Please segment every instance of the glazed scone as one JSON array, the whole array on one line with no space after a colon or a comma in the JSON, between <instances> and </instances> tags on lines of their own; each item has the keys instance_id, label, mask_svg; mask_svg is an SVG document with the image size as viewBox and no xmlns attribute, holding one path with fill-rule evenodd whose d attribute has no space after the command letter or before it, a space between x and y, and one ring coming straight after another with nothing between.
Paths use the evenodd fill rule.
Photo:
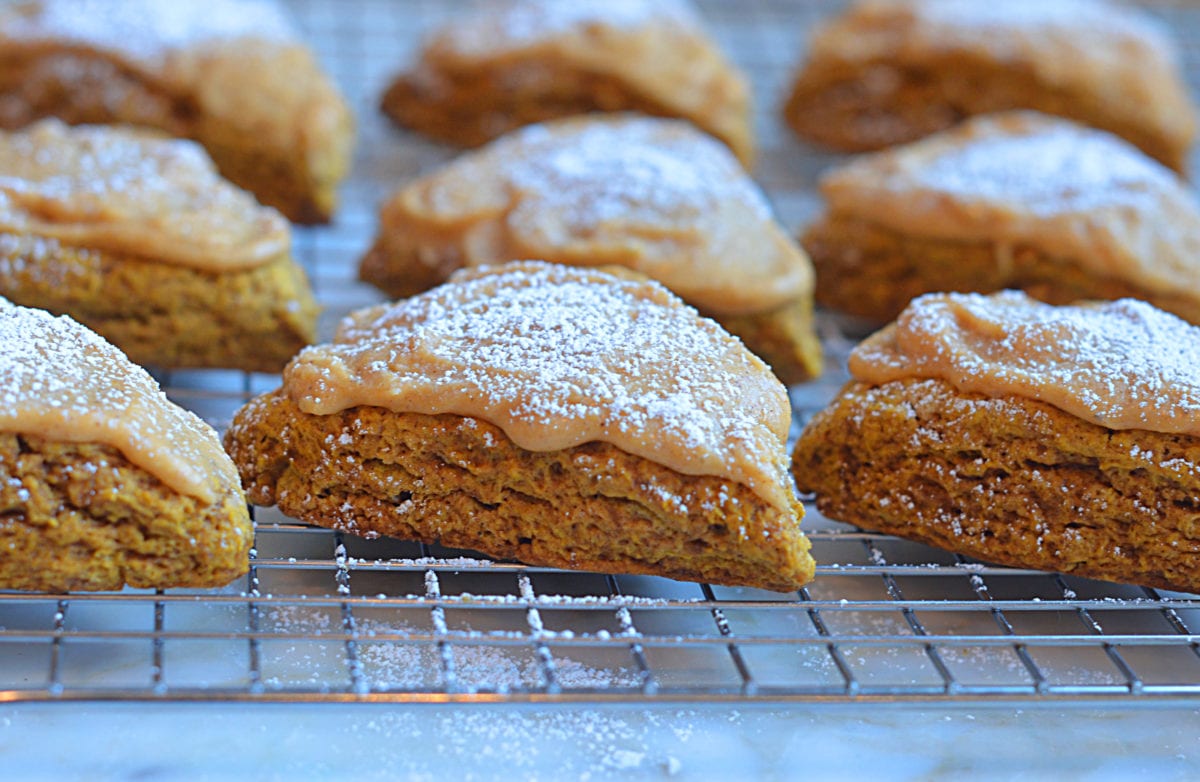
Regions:
<instances>
[{"instance_id":1,"label":"glazed scone","mask_svg":"<svg viewBox=\"0 0 1200 782\"><path fill-rule=\"evenodd\" d=\"M574 266L621 265L655 279L742 339L788 385L815 376L821 371L821 348L812 323L812 269L803 252L775 221L765 197L724 147L683 121L621 115L573 118L523 128L402 187L382 206L379 234L360 267L360 276L393 296L409 296L443 282L455 269L532 258Z\"/></svg>"},{"instance_id":2,"label":"glazed scone","mask_svg":"<svg viewBox=\"0 0 1200 782\"><path fill-rule=\"evenodd\" d=\"M827 516L991 562L1192 592L1200 590L1200 328L1134 299L1056 308L1013 291L994 294L931 294L915 300L896 322L868 339L850 355L851 384L805 428L794 451L793 472L801 491L815 492L818 509Z\"/></svg>"},{"instance_id":3,"label":"glazed scone","mask_svg":"<svg viewBox=\"0 0 1200 782\"><path fill-rule=\"evenodd\" d=\"M194 139L206 148L224 176L297 222L327 222L335 209L337 185L348 169L354 124L345 101L296 34L291 22L271 0L21 0L0 5L0 128L17 129L45 117L57 117L71 124L124 124L154 128L173 136Z\"/></svg>"},{"instance_id":4,"label":"glazed scone","mask_svg":"<svg viewBox=\"0 0 1200 782\"><path fill-rule=\"evenodd\" d=\"M816 270L816 302L882 324L895 317L914 296L936 291L987 292L1016 287L1041 300L1060 305L1080 299L1140 298L1194 323L1200 323L1200 205L1191 189L1171 172L1113 135L1029 111L981 117L913 144L861 157L824 175L819 186L828 208L801 238Z\"/></svg>"},{"instance_id":5,"label":"glazed scone","mask_svg":"<svg viewBox=\"0 0 1200 782\"><path fill-rule=\"evenodd\" d=\"M911 141L948 127L970 116L1014 109L1029 109L1065 117L1121 136L1166 166L1184 172L1195 131L1195 111L1182 77L1178 50L1167 31L1141 11L1099 0L861 0L814 33L808 58L797 76L785 109L786 122L802 137L844 151L866 151Z\"/></svg>"},{"instance_id":6,"label":"glazed scone","mask_svg":"<svg viewBox=\"0 0 1200 782\"><path fill-rule=\"evenodd\" d=\"M315 340L317 308L303 272L290 256L290 226L281 215L220 178L202 149L193 143L110 126L66 126L56 120L44 120L20 132L0 132L0 294L20 304L71 315L116 344L136 362L161 367L222 367L256 371L278 371L301 347Z\"/></svg>"},{"instance_id":7,"label":"glazed scone","mask_svg":"<svg viewBox=\"0 0 1200 782\"><path fill-rule=\"evenodd\" d=\"M686 119L728 145L748 169L754 162L754 141L750 111L750 92L744 77L730 64L704 30L688 0L502 0L453 18L427 38L415 66L395 79L382 98L382 110L397 123L434 138L465 146L476 146L523 125L581 113L625 111Z\"/></svg>"},{"instance_id":8,"label":"glazed scone","mask_svg":"<svg viewBox=\"0 0 1200 782\"><path fill-rule=\"evenodd\" d=\"M0 589L51 591L222 586L246 571L253 530L236 472L214 431L196 416L168 401L152 378L99 336L67 317L55 317L42 310L19 307L0 299L0 538Z\"/></svg>"},{"instance_id":9,"label":"glazed scone","mask_svg":"<svg viewBox=\"0 0 1200 782\"><path fill-rule=\"evenodd\" d=\"M253 503L274 505L303 521L367 536L388 535L472 549L534 565L661 576L790 591L811 579L814 567L799 522L804 513L788 477L785 443L791 417L787 393L765 365L715 323L700 316L659 284L628 273L527 262L458 271L447 284L412 298L348 316L334 343L306 348L287 366L281 388L251 401L237 413L224 439Z\"/></svg>"}]
</instances>

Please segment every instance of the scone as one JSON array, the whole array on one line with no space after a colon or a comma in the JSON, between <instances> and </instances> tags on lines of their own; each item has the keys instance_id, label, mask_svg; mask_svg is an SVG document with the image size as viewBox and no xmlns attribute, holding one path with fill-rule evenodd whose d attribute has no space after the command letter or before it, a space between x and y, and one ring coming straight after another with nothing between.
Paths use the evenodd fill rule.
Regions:
<instances>
[{"instance_id":1,"label":"scone","mask_svg":"<svg viewBox=\"0 0 1200 782\"><path fill-rule=\"evenodd\" d=\"M533 258L575 266L622 265L657 280L739 337L789 384L820 374L822 352L812 324L812 269L806 256L775 222L765 197L725 148L683 121L623 116L572 118L521 129L400 188L381 209L379 235L360 266L360 276L394 296L409 296L442 282L457 268Z\"/></svg>"},{"instance_id":2,"label":"scone","mask_svg":"<svg viewBox=\"0 0 1200 782\"><path fill-rule=\"evenodd\" d=\"M0 589L51 591L120 589L124 585L146 588L222 586L247 570L252 529L238 477L215 432L197 417L168 401L152 378L96 334L68 318L0 301L0 518Z\"/></svg>"},{"instance_id":3,"label":"scone","mask_svg":"<svg viewBox=\"0 0 1200 782\"><path fill-rule=\"evenodd\" d=\"M755 160L748 84L709 38L688 0L501 0L453 18L427 38L415 65L392 82L382 99L382 110L397 123L434 138L465 146L477 146L519 126L581 113L624 111L683 118L726 143L748 169Z\"/></svg>"},{"instance_id":4,"label":"scone","mask_svg":"<svg viewBox=\"0 0 1200 782\"><path fill-rule=\"evenodd\" d=\"M55 120L44 120L20 132L0 132L0 294L20 304L70 314L122 348L135 362L163 367L224 367L255 371L279 371L292 355L315 338L317 309L303 272L290 256L290 226L281 215L220 178L202 149L190 141L162 138L143 131L105 126L69 127Z\"/></svg>"},{"instance_id":5,"label":"scone","mask_svg":"<svg viewBox=\"0 0 1200 782\"><path fill-rule=\"evenodd\" d=\"M1170 172L1115 136L1031 112L1016 112L979 118L911 145L864 156L826 174L819 185L828 209L801 237L816 270L817 303L882 324L895 317L913 297L935 291L987 292L1016 287L1049 303L1133 297L1146 300L1193 323L1200 323L1200 207L1192 190Z\"/></svg>"},{"instance_id":6,"label":"scone","mask_svg":"<svg viewBox=\"0 0 1200 782\"><path fill-rule=\"evenodd\" d=\"M352 119L347 105L280 9L270 0L25 0L0 5L0 128L16 129L50 115L72 124L125 124L154 128L173 136L194 139L206 148L224 176L297 222L327 222L335 208L337 185L347 171L353 137Z\"/></svg>"},{"instance_id":7,"label":"scone","mask_svg":"<svg viewBox=\"0 0 1200 782\"><path fill-rule=\"evenodd\" d=\"M1098 0L861 0L814 33L809 56L797 76L784 111L788 124L802 137L844 151L866 151L911 141L948 127L969 116L1015 109L1030 109L1065 117L1121 136L1166 166L1184 172L1195 131L1195 112L1182 77L1178 50L1166 30L1140 11Z\"/></svg>"},{"instance_id":8,"label":"scone","mask_svg":"<svg viewBox=\"0 0 1200 782\"><path fill-rule=\"evenodd\" d=\"M370 537L388 535L462 547L535 565L661 576L790 591L811 579L814 566L799 524L804 511L789 480L784 446L791 418L787 393L763 364L713 322L703 318L658 284L622 270L579 269L534 261L460 271L445 285L404 301L349 315L334 343L307 348L287 366L281 389L254 399L238 412L224 440L253 503L273 505L301 520Z\"/></svg>"},{"instance_id":9,"label":"scone","mask_svg":"<svg viewBox=\"0 0 1200 782\"><path fill-rule=\"evenodd\" d=\"M1013 291L994 294L931 294L915 300L896 322L863 343L850 356L851 383L804 430L794 451L793 472L801 491L815 492L817 506L826 516L996 563L1192 592L1200 591L1200 329L1142 302L1133 300L1055 307Z\"/></svg>"}]
</instances>

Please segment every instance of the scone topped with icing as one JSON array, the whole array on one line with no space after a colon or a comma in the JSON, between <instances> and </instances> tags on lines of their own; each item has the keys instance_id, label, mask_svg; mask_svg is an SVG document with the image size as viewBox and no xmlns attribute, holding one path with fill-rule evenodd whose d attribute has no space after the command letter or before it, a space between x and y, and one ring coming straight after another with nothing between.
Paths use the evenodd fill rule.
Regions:
<instances>
[{"instance_id":1,"label":"scone topped with icing","mask_svg":"<svg viewBox=\"0 0 1200 782\"><path fill-rule=\"evenodd\" d=\"M1055 304L1081 298L1142 297L1193 322L1200 322L1200 202L1180 178L1113 135L1031 112L1016 112L977 118L919 142L859 158L825 175L820 186L829 209L806 233L803 242L817 266L817 301L879 320L895 315L914 295L937 290L989 290L1018 287Z\"/></svg>"},{"instance_id":2,"label":"scone topped with icing","mask_svg":"<svg viewBox=\"0 0 1200 782\"><path fill-rule=\"evenodd\" d=\"M1019 292L1009 291L986 297L975 294L930 294L917 299L893 324L867 339L852 352L848 365L853 378L876 385L908 378L939 378L961 391L997 397L1013 395L1047 402L1072 415L1110 429L1135 429L1200 436L1200 329L1141 301L1131 300L1056 307L1030 299Z\"/></svg>"},{"instance_id":3,"label":"scone topped with icing","mask_svg":"<svg viewBox=\"0 0 1200 782\"><path fill-rule=\"evenodd\" d=\"M261 265L290 250L290 228L279 212L259 205L252 196L221 179L207 155L195 143L166 139L152 133L98 126L68 127L55 120L44 120L20 132L0 132L0 231L15 234L34 234L60 244L153 258L162 262L215 271L249 268Z\"/></svg>"},{"instance_id":4,"label":"scone topped with icing","mask_svg":"<svg viewBox=\"0 0 1200 782\"><path fill-rule=\"evenodd\" d=\"M534 258L575 266L622 265L655 279L739 336L789 383L820 372L820 349L811 324L812 271L806 256L775 222L767 199L724 147L683 122L624 115L607 118L574 118L521 129L404 186L382 207L380 232L359 273L392 295L411 295L443 280L455 268Z\"/></svg>"},{"instance_id":5,"label":"scone topped with icing","mask_svg":"<svg viewBox=\"0 0 1200 782\"><path fill-rule=\"evenodd\" d=\"M397 78L383 97L383 109L394 121L436 138L472 147L523 125L581 113L625 111L684 118L726 143L747 167L753 162L754 144L750 116L750 92L746 83L705 32L699 18L687 0L501 0L451 18L427 38L415 68Z\"/></svg>"},{"instance_id":6,"label":"scone topped with icing","mask_svg":"<svg viewBox=\"0 0 1200 782\"><path fill-rule=\"evenodd\" d=\"M367 533L409 536L554 566L649 573L791 590L811 576L811 561L797 523L803 512L788 479L784 447L791 415L786 391L762 363L713 322L702 318L659 284L628 273L527 262L459 271L447 284L411 299L358 312L346 321L334 343L306 349L288 366L281 390L253 401L237 415L226 440L254 502L278 502L284 511L318 524Z\"/></svg>"},{"instance_id":7,"label":"scone topped with icing","mask_svg":"<svg viewBox=\"0 0 1200 782\"><path fill-rule=\"evenodd\" d=\"M786 111L789 122L803 136L844 149L867 150L907 142L948 127L970 116L1014 109L1032 109L1061 116L1120 135L1158 161L1183 171L1196 127L1195 111L1182 77L1179 51L1165 27L1139 10L1105 0L1009 0L991 3L974 0L862 0L814 33L808 60L798 75Z\"/></svg>"},{"instance_id":8,"label":"scone topped with icing","mask_svg":"<svg viewBox=\"0 0 1200 782\"><path fill-rule=\"evenodd\" d=\"M0 566L0 588L39 589L116 589L125 584L146 587L222 585L246 569L251 530L236 470L224 452L216 433L196 416L169 401L152 378L101 337L68 318L0 301L0 476L5 478L0 488L7 519L0 531L0 547L10 554Z\"/></svg>"},{"instance_id":9,"label":"scone topped with icing","mask_svg":"<svg viewBox=\"0 0 1200 782\"><path fill-rule=\"evenodd\" d=\"M289 18L274 0L29 0L0 7L0 128L15 129L51 115L72 124L117 124L149 127L172 136L195 139L208 150L223 175L299 222L327 222L335 205L336 187L348 167L353 131L349 108L302 42Z\"/></svg>"},{"instance_id":10,"label":"scone topped with icing","mask_svg":"<svg viewBox=\"0 0 1200 782\"><path fill-rule=\"evenodd\" d=\"M51 118L20 131L0 132L0 293L18 303L72 315L119 346L137 362L164 367L225 367L277 372L298 349L315 338L317 307L304 274L290 256L290 226L280 214L221 178L201 146L138 129L107 126L67 126Z\"/></svg>"},{"instance_id":11,"label":"scone topped with icing","mask_svg":"<svg viewBox=\"0 0 1200 782\"><path fill-rule=\"evenodd\" d=\"M1200 495L1200 329L1139 300L1052 306L1013 291L993 294L930 294L914 300L897 321L855 348L849 363L853 379L801 434L792 461L798 488L815 493L818 508L829 517L924 542L990 562L1189 591L1199 590L1200 540L1195 533L1196 497Z\"/></svg>"}]
</instances>

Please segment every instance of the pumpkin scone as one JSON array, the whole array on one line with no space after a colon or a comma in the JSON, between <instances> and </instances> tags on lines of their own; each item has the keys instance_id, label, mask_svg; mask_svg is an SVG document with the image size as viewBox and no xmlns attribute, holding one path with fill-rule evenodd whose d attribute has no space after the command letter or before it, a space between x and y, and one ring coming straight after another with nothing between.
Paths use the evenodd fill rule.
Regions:
<instances>
[{"instance_id":1,"label":"pumpkin scone","mask_svg":"<svg viewBox=\"0 0 1200 782\"><path fill-rule=\"evenodd\" d=\"M804 513L788 477L785 444L791 416L787 392L765 365L713 322L700 316L659 284L623 270L579 269L535 261L459 271L444 285L409 299L351 314L333 343L306 348L287 366L281 389L254 399L238 412L224 438L252 502L273 505L301 520L370 537L388 535L472 549L534 565L653 575L791 591L810 580L814 567L799 522Z\"/></svg>"},{"instance_id":2,"label":"pumpkin scone","mask_svg":"<svg viewBox=\"0 0 1200 782\"><path fill-rule=\"evenodd\" d=\"M0 553L0 589L51 591L222 586L246 571L253 531L235 467L223 451L216 433L196 416L168 401L153 379L102 338L71 319L0 301Z\"/></svg>"},{"instance_id":3,"label":"pumpkin scone","mask_svg":"<svg viewBox=\"0 0 1200 782\"><path fill-rule=\"evenodd\" d=\"M647 115L684 118L728 145L748 169L755 156L750 91L745 79L721 53L687 0L500 0L455 17L427 37L416 63L393 81L382 98L382 110L397 123L439 140L474 147L520 126L582 113L636 111Z\"/></svg>"},{"instance_id":4,"label":"pumpkin scone","mask_svg":"<svg viewBox=\"0 0 1200 782\"><path fill-rule=\"evenodd\" d=\"M819 510L830 517L999 564L1061 572L1114 581L1200 593L1200 329L1136 299L1055 307L1012 291L993 294L931 294L915 300L896 322L863 342L850 356L851 383L805 428L794 449L793 472L801 491L814 492Z\"/></svg>"},{"instance_id":5,"label":"pumpkin scone","mask_svg":"<svg viewBox=\"0 0 1200 782\"><path fill-rule=\"evenodd\" d=\"M22 131L0 133L0 293L17 303L69 314L116 344L136 362L161 367L222 367L256 371L279 371L292 355L315 338L317 307L303 272L290 256L290 226L281 215L220 178L202 149L192 142L111 126L66 126L56 120L44 120Z\"/></svg>"},{"instance_id":6,"label":"pumpkin scone","mask_svg":"<svg viewBox=\"0 0 1200 782\"><path fill-rule=\"evenodd\" d=\"M204 145L223 175L297 222L327 222L335 209L337 185L348 170L354 125L348 106L280 8L269 0L23 0L0 5L0 128L17 129L44 117L57 117L71 124L123 124L153 128L169 135L192 139Z\"/></svg>"},{"instance_id":7,"label":"pumpkin scone","mask_svg":"<svg viewBox=\"0 0 1200 782\"><path fill-rule=\"evenodd\" d=\"M1064 117L1119 135L1168 167L1184 172L1196 128L1196 113L1183 79L1180 54L1167 29L1141 11L1101 0L861 0L814 32L807 62L799 69L784 111L786 121L801 137L842 151L865 151L908 142L949 127L970 116L1016 109L1029 109Z\"/></svg>"},{"instance_id":8,"label":"pumpkin scone","mask_svg":"<svg viewBox=\"0 0 1200 782\"><path fill-rule=\"evenodd\" d=\"M1033 112L1013 112L973 119L956 128L903 147L863 156L824 175L819 186L828 208L801 237L815 267L817 303L881 324L893 318L917 295L939 291L986 292L1016 287L1043 301L1062 305L1080 299L1140 298L1194 323L1200 323L1200 205L1191 189L1174 174L1113 135Z\"/></svg>"},{"instance_id":9,"label":"pumpkin scone","mask_svg":"<svg viewBox=\"0 0 1200 782\"><path fill-rule=\"evenodd\" d=\"M724 147L683 121L622 115L572 118L521 129L400 188L382 207L378 237L360 265L360 276L393 296L409 296L443 282L455 269L532 258L574 266L621 265L659 281L740 338L789 385L821 372L821 348L813 326L812 268L800 247L777 225L766 198Z\"/></svg>"}]
</instances>

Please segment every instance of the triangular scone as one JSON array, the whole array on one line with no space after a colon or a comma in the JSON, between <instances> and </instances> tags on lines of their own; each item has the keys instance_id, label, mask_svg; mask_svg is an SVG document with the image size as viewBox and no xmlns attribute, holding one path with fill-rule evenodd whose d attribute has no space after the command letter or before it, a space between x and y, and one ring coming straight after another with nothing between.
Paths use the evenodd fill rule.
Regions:
<instances>
[{"instance_id":1,"label":"triangular scone","mask_svg":"<svg viewBox=\"0 0 1200 782\"><path fill-rule=\"evenodd\" d=\"M369 536L390 535L467 548L536 565L664 576L789 591L811 579L814 566L799 524L803 513L787 474L785 443L791 414L786 390L759 360L713 322L703 318L658 284L630 274L526 262L460 271L445 285L407 300L358 312L347 319L334 343L307 348L285 370L282 388L252 401L238 412L224 440L253 502L278 506L303 521Z\"/></svg>"},{"instance_id":2,"label":"triangular scone","mask_svg":"<svg viewBox=\"0 0 1200 782\"><path fill-rule=\"evenodd\" d=\"M152 378L109 343L71 319L0 301L0 504L3 510L0 537L0 588L47 591L220 586L246 571L253 531L238 477L215 432L196 416L170 402Z\"/></svg>"},{"instance_id":3,"label":"triangular scone","mask_svg":"<svg viewBox=\"0 0 1200 782\"><path fill-rule=\"evenodd\" d=\"M808 59L798 74L784 112L787 122L800 136L846 151L865 151L908 142L949 127L968 116L1028 108L1063 117L1119 135L1165 165L1184 172L1196 128L1196 113L1183 78L1180 55L1169 32L1137 9L1098 0L859 0L841 15L814 32Z\"/></svg>"},{"instance_id":4,"label":"triangular scone","mask_svg":"<svg viewBox=\"0 0 1200 782\"><path fill-rule=\"evenodd\" d=\"M427 38L415 67L396 78L383 97L382 109L396 122L438 139L473 147L520 126L580 113L634 111L651 115L684 118L726 143L748 169L754 162L754 148L749 89L743 76L729 63L705 31L689 0L500 0L455 17Z\"/></svg>"},{"instance_id":5,"label":"triangular scone","mask_svg":"<svg viewBox=\"0 0 1200 782\"><path fill-rule=\"evenodd\" d=\"M819 183L828 208L801 239L816 268L816 302L880 323L895 317L916 295L935 291L986 292L1018 287L1038 299L1058 304L1082 299L1141 298L1194 323L1200 323L1200 207L1194 194L1177 176L1113 135L1031 112L1016 112L979 118L911 145L861 157L826 174Z\"/></svg>"},{"instance_id":6,"label":"triangular scone","mask_svg":"<svg viewBox=\"0 0 1200 782\"><path fill-rule=\"evenodd\" d=\"M119 346L137 363L166 367L225 367L256 371L279 371L291 356L315 337L317 308L303 272L290 256L290 226L281 215L220 178L202 149L193 143L110 126L67 127L56 120L44 120L21 132L0 132L0 294L18 303L71 315Z\"/></svg>"},{"instance_id":7,"label":"triangular scone","mask_svg":"<svg viewBox=\"0 0 1200 782\"><path fill-rule=\"evenodd\" d=\"M738 336L789 385L821 373L821 350L812 322L812 269L802 250L777 224L765 197L725 148L683 121L624 116L573 118L521 129L401 188L381 209L379 236L361 264L360 276L394 296L413 295L445 280L454 269L531 258L575 266L623 265L657 280Z\"/></svg>"},{"instance_id":8,"label":"triangular scone","mask_svg":"<svg viewBox=\"0 0 1200 782\"><path fill-rule=\"evenodd\" d=\"M1056 308L1015 292L994 294L930 294L915 300L896 322L860 345L849 358L853 381L803 432L795 448L793 470L799 489L817 494L817 507L827 516L997 563L1071 573L1103 579L1200 593L1200 329L1135 299Z\"/></svg>"},{"instance_id":9,"label":"triangular scone","mask_svg":"<svg viewBox=\"0 0 1200 782\"><path fill-rule=\"evenodd\" d=\"M125 124L159 129L169 135L194 139L208 150L223 175L298 222L326 222L334 211L337 185L348 169L354 126L347 105L308 49L299 40L291 22L273 0L26 0L0 5L0 128L17 129L43 117L57 117L72 124Z\"/></svg>"}]
</instances>

